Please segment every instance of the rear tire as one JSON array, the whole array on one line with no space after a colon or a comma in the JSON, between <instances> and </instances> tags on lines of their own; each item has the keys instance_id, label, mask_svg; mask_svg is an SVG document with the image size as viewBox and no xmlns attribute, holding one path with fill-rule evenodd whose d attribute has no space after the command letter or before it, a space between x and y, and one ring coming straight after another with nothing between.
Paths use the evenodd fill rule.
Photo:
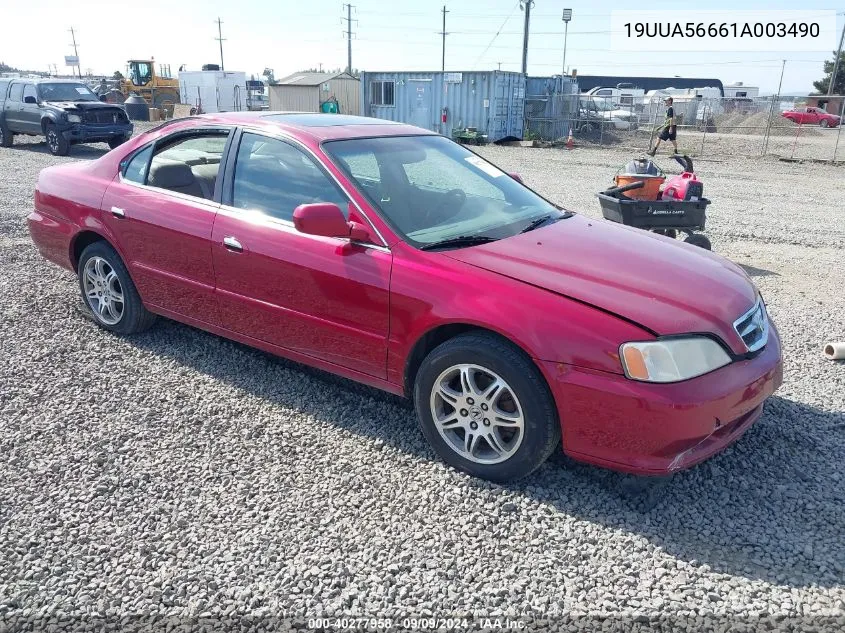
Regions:
<instances>
[{"instance_id":1,"label":"rear tire","mask_svg":"<svg viewBox=\"0 0 845 633\"><path fill-rule=\"evenodd\" d=\"M97 241L85 248L80 256L77 271L80 290L84 303L99 326L116 334L129 335L146 330L154 323L156 316L145 308L134 284L124 264L115 249L105 241Z\"/></svg>"},{"instance_id":2,"label":"rear tire","mask_svg":"<svg viewBox=\"0 0 845 633\"><path fill-rule=\"evenodd\" d=\"M461 335L438 346L423 361L415 379L414 402L419 424L425 437L443 460L457 469L478 477L501 483L512 481L526 476L538 468L559 444L561 431L555 404L546 382L536 367L522 351L494 335L478 333Z\"/></svg>"},{"instance_id":3,"label":"rear tire","mask_svg":"<svg viewBox=\"0 0 845 633\"><path fill-rule=\"evenodd\" d=\"M70 146L69 142L64 137L61 133L59 133L54 123L48 121L45 125L45 136L48 148L51 154L58 156L64 156L68 155Z\"/></svg>"},{"instance_id":4,"label":"rear tire","mask_svg":"<svg viewBox=\"0 0 845 633\"><path fill-rule=\"evenodd\" d=\"M0 147L4 147L7 148L13 146L13 135L3 123L0 123Z\"/></svg>"},{"instance_id":5,"label":"rear tire","mask_svg":"<svg viewBox=\"0 0 845 633\"><path fill-rule=\"evenodd\" d=\"M696 233L692 233L685 238L684 242L703 248L707 250L711 250L711 242L705 235Z\"/></svg>"}]
</instances>

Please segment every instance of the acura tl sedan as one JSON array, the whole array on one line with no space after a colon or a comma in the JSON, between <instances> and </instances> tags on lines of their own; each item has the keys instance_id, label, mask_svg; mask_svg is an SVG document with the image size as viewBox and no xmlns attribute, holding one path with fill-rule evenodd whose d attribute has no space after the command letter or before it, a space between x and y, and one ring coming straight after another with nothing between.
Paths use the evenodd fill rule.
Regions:
<instances>
[{"instance_id":1,"label":"acura tl sedan","mask_svg":"<svg viewBox=\"0 0 845 633\"><path fill-rule=\"evenodd\" d=\"M82 298L100 326L122 336L141 332L160 315L412 399L423 434L446 463L476 476L502 482L530 474L558 447L574 459L631 473L666 474L695 465L732 443L760 416L763 404L782 382L781 343L760 294L742 268L714 254L658 235L563 210L478 155L435 133L403 124L343 115L251 112L200 116L170 122L135 138L97 160L50 167L40 173L28 227L43 257L76 272Z\"/></svg>"}]
</instances>

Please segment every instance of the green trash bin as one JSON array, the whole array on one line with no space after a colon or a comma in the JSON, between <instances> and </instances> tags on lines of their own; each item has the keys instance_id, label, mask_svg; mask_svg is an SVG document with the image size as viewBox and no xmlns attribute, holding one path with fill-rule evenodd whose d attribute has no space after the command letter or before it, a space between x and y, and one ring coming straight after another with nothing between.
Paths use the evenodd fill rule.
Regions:
<instances>
[{"instance_id":1,"label":"green trash bin","mask_svg":"<svg viewBox=\"0 0 845 633\"><path fill-rule=\"evenodd\" d=\"M326 113L330 113L335 114L339 113L339 107L338 103L335 99L331 99L326 101L321 104L321 112Z\"/></svg>"}]
</instances>

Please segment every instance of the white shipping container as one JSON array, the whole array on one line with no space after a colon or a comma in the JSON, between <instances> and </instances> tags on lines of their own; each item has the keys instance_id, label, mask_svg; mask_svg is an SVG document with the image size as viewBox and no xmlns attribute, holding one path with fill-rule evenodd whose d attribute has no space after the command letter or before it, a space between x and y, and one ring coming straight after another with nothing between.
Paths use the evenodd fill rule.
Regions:
<instances>
[{"instance_id":1,"label":"white shipping container","mask_svg":"<svg viewBox=\"0 0 845 633\"><path fill-rule=\"evenodd\" d=\"M246 110L246 74L242 72L216 71L185 71L179 73L180 98L182 103L190 105L206 113L238 111Z\"/></svg>"}]
</instances>

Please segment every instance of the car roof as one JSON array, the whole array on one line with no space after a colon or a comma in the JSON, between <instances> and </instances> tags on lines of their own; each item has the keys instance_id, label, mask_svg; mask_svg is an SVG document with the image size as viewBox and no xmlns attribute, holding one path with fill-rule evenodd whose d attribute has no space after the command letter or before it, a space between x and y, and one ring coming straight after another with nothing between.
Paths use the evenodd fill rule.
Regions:
<instances>
[{"instance_id":1,"label":"car roof","mask_svg":"<svg viewBox=\"0 0 845 633\"><path fill-rule=\"evenodd\" d=\"M300 135L308 136L318 141L368 137L422 135L435 135L435 132L421 128L388 120L351 115L305 112L245 111L200 115L196 119L228 124L281 129Z\"/></svg>"}]
</instances>

